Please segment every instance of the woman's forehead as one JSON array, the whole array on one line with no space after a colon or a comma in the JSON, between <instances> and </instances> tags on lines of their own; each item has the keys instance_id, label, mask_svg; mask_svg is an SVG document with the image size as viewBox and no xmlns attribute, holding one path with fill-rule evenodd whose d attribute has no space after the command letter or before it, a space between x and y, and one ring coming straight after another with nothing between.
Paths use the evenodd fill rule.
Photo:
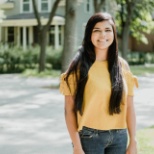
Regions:
<instances>
[{"instance_id":1,"label":"woman's forehead","mask_svg":"<svg viewBox=\"0 0 154 154\"><path fill-rule=\"evenodd\" d=\"M106 20L106 21L97 22L94 27L95 28L112 28L112 26L109 21Z\"/></svg>"}]
</instances>

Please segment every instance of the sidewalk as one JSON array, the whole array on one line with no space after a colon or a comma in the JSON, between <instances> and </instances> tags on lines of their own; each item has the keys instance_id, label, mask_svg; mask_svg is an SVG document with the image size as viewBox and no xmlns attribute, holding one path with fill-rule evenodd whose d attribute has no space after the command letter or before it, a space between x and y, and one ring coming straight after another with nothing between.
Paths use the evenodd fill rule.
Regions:
<instances>
[{"instance_id":1,"label":"sidewalk","mask_svg":"<svg viewBox=\"0 0 154 154\"><path fill-rule=\"evenodd\" d=\"M65 124L64 117L64 107L63 96L60 94L58 89L54 89L46 88L50 85L59 85L59 79L49 79L27 78L19 77L19 75L0 75L0 140L0 153L3 154L71 154L71 144ZM135 91L135 99L134 99L137 116L137 128L140 129L149 126L154 125L154 119L153 121L154 113L154 102L153 104L154 97L153 93L154 89L154 77L140 77L139 80L140 84L140 88Z\"/></svg>"},{"instance_id":2,"label":"sidewalk","mask_svg":"<svg viewBox=\"0 0 154 154\"><path fill-rule=\"evenodd\" d=\"M139 88L137 89L135 89L135 94L134 101L136 113L137 119L137 129L140 129L154 125L154 118L153 120L154 114L154 92L153 94L154 88L154 75L149 75L151 76L139 77L138 76L139 82Z\"/></svg>"}]
</instances>

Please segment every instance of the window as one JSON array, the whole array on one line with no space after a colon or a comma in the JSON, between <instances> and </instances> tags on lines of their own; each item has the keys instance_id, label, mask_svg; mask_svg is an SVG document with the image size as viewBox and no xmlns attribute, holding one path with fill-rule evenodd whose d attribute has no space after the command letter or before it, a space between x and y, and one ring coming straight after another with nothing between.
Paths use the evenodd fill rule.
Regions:
<instances>
[{"instance_id":1,"label":"window","mask_svg":"<svg viewBox=\"0 0 154 154\"><path fill-rule=\"evenodd\" d=\"M27 13L27 12L31 12L32 9L30 8L32 7L31 4L31 0L23 0L22 3L23 1L22 6L22 12Z\"/></svg>"},{"instance_id":2,"label":"window","mask_svg":"<svg viewBox=\"0 0 154 154\"><path fill-rule=\"evenodd\" d=\"M8 43L14 43L14 27L8 27Z\"/></svg>"},{"instance_id":3,"label":"window","mask_svg":"<svg viewBox=\"0 0 154 154\"><path fill-rule=\"evenodd\" d=\"M50 30L49 41L49 45L54 46L55 44L55 26L51 25L53 26L50 26Z\"/></svg>"},{"instance_id":4,"label":"window","mask_svg":"<svg viewBox=\"0 0 154 154\"><path fill-rule=\"evenodd\" d=\"M49 8L48 0L41 0L41 12L48 12Z\"/></svg>"},{"instance_id":5,"label":"window","mask_svg":"<svg viewBox=\"0 0 154 154\"><path fill-rule=\"evenodd\" d=\"M63 44L62 39L63 41L62 34L62 25L60 25L58 26L59 30L59 45L62 45Z\"/></svg>"}]
</instances>

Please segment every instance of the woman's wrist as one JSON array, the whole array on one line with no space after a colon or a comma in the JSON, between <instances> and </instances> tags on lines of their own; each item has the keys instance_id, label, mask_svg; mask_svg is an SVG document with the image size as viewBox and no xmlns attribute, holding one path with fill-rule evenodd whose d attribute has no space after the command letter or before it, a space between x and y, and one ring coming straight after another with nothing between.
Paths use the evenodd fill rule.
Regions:
<instances>
[{"instance_id":1,"label":"woman's wrist","mask_svg":"<svg viewBox=\"0 0 154 154\"><path fill-rule=\"evenodd\" d=\"M135 132L133 133L129 133L129 140L132 141L136 141L136 133Z\"/></svg>"},{"instance_id":2,"label":"woman's wrist","mask_svg":"<svg viewBox=\"0 0 154 154\"><path fill-rule=\"evenodd\" d=\"M72 144L74 150L82 149L82 146L79 144Z\"/></svg>"},{"instance_id":3,"label":"woman's wrist","mask_svg":"<svg viewBox=\"0 0 154 154\"><path fill-rule=\"evenodd\" d=\"M81 148L75 148L75 147L72 149L77 150L82 150L82 146Z\"/></svg>"},{"instance_id":4,"label":"woman's wrist","mask_svg":"<svg viewBox=\"0 0 154 154\"><path fill-rule=\"evenodd\" d=\"M135 145L137 145L137 142L136 138L131 138L130 140L130 144Z\"/></svg>"}]
</instances>

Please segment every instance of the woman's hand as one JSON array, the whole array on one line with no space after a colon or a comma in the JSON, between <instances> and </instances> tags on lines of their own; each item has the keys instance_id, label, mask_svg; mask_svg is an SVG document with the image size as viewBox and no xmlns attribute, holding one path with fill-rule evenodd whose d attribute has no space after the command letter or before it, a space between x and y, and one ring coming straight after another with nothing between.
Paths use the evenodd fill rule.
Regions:
<instances>
[{"instance_id":1,"label":"woman's hand","mask_svg":"<svg viewBox=\"0 0 154 154\"><path fill-rule=\"evenodd\" d=\"M85 154L83 150L81 149L83 148L77 148L79 149L75 148L73 150L73 154Z\"/></svg>"},{"instance_id":2,"label":"woman's hand","mask_svg":"<svg viewBox=\"0 0 154 154\"><path fill-rule=\"evenodd\" d=\"M137 154L137 143L134 139L134 141L130 141L130 143L127 149L126 154Z\"/></svg>"}]
</instances>

